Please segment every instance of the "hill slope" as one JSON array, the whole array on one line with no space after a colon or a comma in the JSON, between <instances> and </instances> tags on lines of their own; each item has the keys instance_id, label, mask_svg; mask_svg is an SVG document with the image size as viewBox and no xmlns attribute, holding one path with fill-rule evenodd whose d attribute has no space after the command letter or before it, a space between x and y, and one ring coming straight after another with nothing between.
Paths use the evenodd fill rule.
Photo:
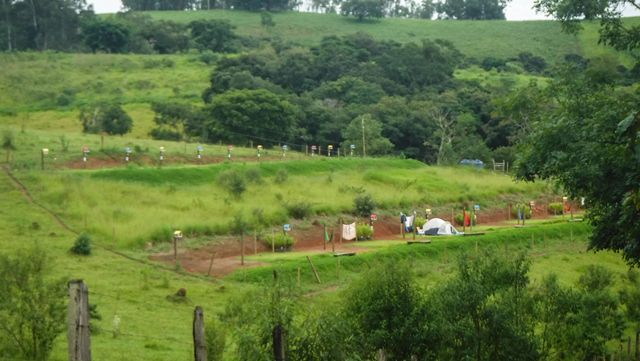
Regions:
<instances>
[{"instance_id":1,"label":"hill slope","mask_svg":"<svg viewBox=\"0 0 640 361\"><path fill-rule=\"evenodd\" d=\"M451 40L465 55L481 59L489 56L504 58L516 56L520 52L528 51L544 57L549 61L557 60L567 53L580 53L579 42L575 37L561 33L559 24L551 21L508 22L504 21L433 21L414 19L388 18L374 21L358 22L353 19L334 14L325 14L286 12L273 14L276 26L267 31L260 25L260 14L241 11L212 10L192 12L148 12L154 19L187 22L199 19L226 19L237 27L236 31L242 35L277 37L308 46L317 44L326 35L344 35L359 32L370 33L374 38L401 42L418 41L426 38Z\"/></svg>"}]
</instances>

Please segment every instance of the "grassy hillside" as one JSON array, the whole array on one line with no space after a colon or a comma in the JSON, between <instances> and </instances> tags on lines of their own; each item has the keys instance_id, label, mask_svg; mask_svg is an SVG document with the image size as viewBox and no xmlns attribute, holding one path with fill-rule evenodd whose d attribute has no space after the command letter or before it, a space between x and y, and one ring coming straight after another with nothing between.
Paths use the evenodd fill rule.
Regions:
<instances>
[{"instance_id":1,"label":"grassy hillside","mask_svg":"<svg viewBox=\"0 0 640 361\"><path fill-rule=\"evenodd\" d=\"M232 217L240 213L252 222L254 209L262 209L266 223L279 226L292 220L287 213L287 205L307 203L313 216L331 216L352 212L354 196L366 193L371 194L377 203L379 210L393 213L428 207L436 208L466 202L480 203L484 208L503 204L506 199L524 201L538 198L548 193L544 184L516 184L507 176L465 168L428 167L416 161L398 160L323 159L252 164L234 163L196 167L132 168L94 171L28 172L18 175L33 192L34 197L67 220L74 229L85 230L103 240L111 240L114 234L121 246L141 245L149 241L164 241L169 239L174 228L196 234L227 234ZM231 171L246 173L247 190L239 199L218 183L219 174ZM285 183L276 183L275 176L279 171L289 175Z\"/></svg>"},{"instance_id":2,"label":"grassy hillside","mask_svg":"<svg viewBox=\"0 0 640 361\"><path fill-rule=\"evenodd\" d=\"M329 35L344 35L361 31L372 34L375 38L402 42L417 41L426 38L439 38L452 41L465 55L479 59L489 56L504 58L516 56L519 52L528 51L552 61L561 59L564 54L581 52L580 44L577 38L561 33L558 23L550 21L507 22L503 21L435 21L392 18L363 22L358 22L353 19L333 14L322 14L287 12L274 14L275 27L267 31L260 25L260 13L236 11L214 10L193 12L148 12L153 18L187 22L197 19L226 19L236 26L238 34L278 37L308 46L318 44L322 37Z\"/></svg>"}]
</instances>

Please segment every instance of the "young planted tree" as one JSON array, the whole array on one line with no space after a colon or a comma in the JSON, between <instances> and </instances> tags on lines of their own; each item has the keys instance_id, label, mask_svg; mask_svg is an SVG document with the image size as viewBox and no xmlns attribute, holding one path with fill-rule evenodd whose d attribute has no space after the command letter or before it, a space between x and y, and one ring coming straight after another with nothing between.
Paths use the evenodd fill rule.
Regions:
<instances>
[{"instance_id":1,"label":"young planted tree","mask_svg":"<svg viewBox=\"0 0 640 361\"><path fill-rule=\"evenodd\" d=\"M11 153L16 150L15 141L15 139L13 133L9 131L5 131L3 134L1 147L5 150L6 154L6 162L9 163L11 159Z\"/></svg>"}]
</instances>

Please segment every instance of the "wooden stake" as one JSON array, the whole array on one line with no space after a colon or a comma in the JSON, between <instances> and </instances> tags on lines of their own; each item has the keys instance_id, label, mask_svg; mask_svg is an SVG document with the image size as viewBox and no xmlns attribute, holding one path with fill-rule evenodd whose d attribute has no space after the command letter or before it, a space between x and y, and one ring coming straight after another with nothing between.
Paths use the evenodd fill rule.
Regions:
<instances>
[{"instance_id":1,"label":"wooden stake","mask_svg":"<svg viewBox=\"0 0 640 361\"><path fill-rule=\"evenodd\" d=\"M177 240L175 236L173 239L174 256L174 262L177 262Z\"/></svg>"},{"instance_id":2,"label":"wooden stake","mask_svg":"<svg viewBox=\"0 0 640 361\"><path fill-rule=\"evenodd\" d=\"M68 351L69 361L91 361L90 328L89 329L90 317L89 312L88 289L82 280L73 280L68 283L69 299L67 316L68 326Z\"/></svg>"},{"instance_id":3,"label":"wooden stake","mask_svg":"<svg viewBox=\"0 0 640 361\"><path fill-rule=\"evenodd\" d=\"M208 270L207 276L210 276L212 268L216 254L217 253L213 253L211 256L210 262Z\"/></svg>"},{"instance_id":4,"label":"wooden stake","mask_svg":"<svg viewBox=\"0 0 640 361\"><path fill-rule=\"evenodd\" d=\"M282 325L276 325L273 330L273 349L274 353L275 361L285 361L285 350L284 331Z\"/></svg>"},{"instance_id":5,"label":"wooden stake","mask_svg":"<svg viewBox=\"0 0 640 361\"><path fill-rule=\"evenodd\" d=\"M532 250L534 249L535 245L534 241L534 237L532 233L531 235L531 246Z\"/></svg>"},{"instance_id":6,"label":"wooden stake","mask_svg":"<svg viewBox=\"0 0 640 361\"><path fill-rule=\"evenodd\" d=\"M307 259L310 265L315 277L318 284L322 283L321 282L318 273L309 256L306 256Z\"/></svg>"},{"instance_id":7,"label":"wooden stake","mask_svg":"<svg viewBox=\"0 0 640 361\"><path fill-rule=\"evenodd\" d=\"M207 361L207 354L205 333L204 328L204 324L203 311L200 306L196 306L194 311L193 326L194 353L195 361Z\"/></svg>"},{"instance_id":8,"label":"wooden stake","mask_svg":"<svg viewBox=\"0 0 640 361\"><path fill-rule=\"evenodd\" d=\"M244 231L242 231L241 234L241 265L244 265L244 257L245 253L244 240Z\"/></svg>"}]
</instances>

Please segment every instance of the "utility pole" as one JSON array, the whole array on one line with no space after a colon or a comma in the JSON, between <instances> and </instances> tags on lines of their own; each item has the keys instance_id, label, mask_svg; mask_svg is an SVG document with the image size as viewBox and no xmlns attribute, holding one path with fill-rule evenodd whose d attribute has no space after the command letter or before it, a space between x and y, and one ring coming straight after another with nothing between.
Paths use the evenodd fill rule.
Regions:
<instances>
[{"instance_id":1,"label":"utility pole","mask_svg":"<svg viewBox=\"0 0 640 361\"><path fill-rule=\"evenodd\" d=\"M366 146L365 131L364 118L364 114L362 117L361 115L362 133L362 137L363 141L362 145L363 151L363 157L366 157Z\"/></svg>"}]
</instances>

